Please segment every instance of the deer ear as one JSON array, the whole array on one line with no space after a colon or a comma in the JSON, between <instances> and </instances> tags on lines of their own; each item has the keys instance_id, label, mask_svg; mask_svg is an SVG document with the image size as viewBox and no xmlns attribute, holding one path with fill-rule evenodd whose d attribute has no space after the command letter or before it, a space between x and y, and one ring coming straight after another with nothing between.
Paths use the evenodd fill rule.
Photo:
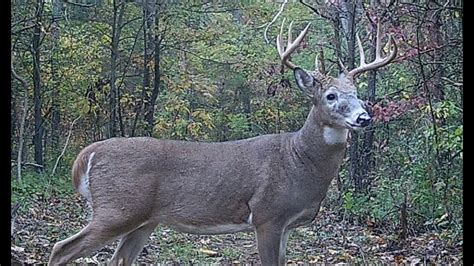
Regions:
<instances>
[{"instance_id":1,"label":"deer ear","mask_svg":"<svg viewBox=\"0 0 474 266\"><path fill-rule=\"evenodd\" d=\"M306 94L312 98L313 97L314 97L316 81L313 76L302 69L298 67L294 69L294 74L296 82L299 88Z\"/></svg>"}]
</instances>

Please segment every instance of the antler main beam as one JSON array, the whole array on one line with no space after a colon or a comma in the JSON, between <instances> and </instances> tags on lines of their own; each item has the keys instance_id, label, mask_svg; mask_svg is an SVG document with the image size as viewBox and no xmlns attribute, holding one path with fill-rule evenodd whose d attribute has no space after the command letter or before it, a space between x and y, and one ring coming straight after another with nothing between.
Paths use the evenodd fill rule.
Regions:
<instances>
[{"instance_id":1,"label":"antler main beam","mask_svg":"<svg viewBox=\"0 0 474 266\"><path fill-rule=\"evenodd\" d=\"M307 33L310 25L312 23L308 23L306 27L304 29L298 36L293 43L292 39L291 30L293 21L292 23L291 21L288 30L288 40L287 44L286 49L284 48L282 38L285 20L284 18L281 26L280 33L277 37L277 49L281 59L282 63L291 69L295 69L297 66L290 61L289 58L291 54L295 51Z\"/></svg>"},{"instance_id":2,"label":"antler main beam","mask_svg":"<svg viewBox=\"0 0 474 266\"><path fill-rule=\"evenodd\" d=\"M389 39L388 43L390 52L386 57L382 57L381 52L382 48L381 41L381 36L380 21L377 24L376 49L376 57L374 61L370 63L365 63L365 55L360 39L358 35L356 35L357 42L360 55L360 65L356 68L347 73L349 77L354 78L358 75L366 71L374 69L379 68L390 63L396 56L397 52L397 47L392 35L389 35Z\"/></svg>"}]
</instances>

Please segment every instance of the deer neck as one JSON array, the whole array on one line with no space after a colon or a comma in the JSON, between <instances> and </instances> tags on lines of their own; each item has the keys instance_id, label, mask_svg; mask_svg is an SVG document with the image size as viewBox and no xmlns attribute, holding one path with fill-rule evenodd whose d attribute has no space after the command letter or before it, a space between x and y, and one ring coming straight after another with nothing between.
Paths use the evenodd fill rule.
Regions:
<instances>
[{"instance_id":1,"label":"deer neck","mask_svg":"<svg viewBox=\"0 0 474 266\"><path fill-rule=\"evenodd\" d=\"M313 106L302 128L295 134L293 142L294 149L310 159L315 160L319 162L328 160L328 163L333 161L332 158L336 159L335 164L340 158L341 160L344 153L347 141L348 134L348 130L344 128L332 125L328 123L329 119L323 117L323 113L316 109L317 107Z\"/></svg>"}]
</instances>

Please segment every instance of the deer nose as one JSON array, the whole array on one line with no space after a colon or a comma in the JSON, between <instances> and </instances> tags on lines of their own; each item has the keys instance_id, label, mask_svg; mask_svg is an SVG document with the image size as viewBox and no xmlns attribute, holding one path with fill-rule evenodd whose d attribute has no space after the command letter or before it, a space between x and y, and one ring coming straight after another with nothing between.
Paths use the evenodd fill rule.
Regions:
<instances>
[{"instance_id":1,"label":"deer nose","mask_svg":"<svg viewBox=\"0 0 474 266\"><path fill-rule=\"evenodd\" d=\"M366 127L367 126L371 123L372 119L368 113L362 113L357 117L356 122L357 123L362 127Z\"/></svg>"}]
</instances>

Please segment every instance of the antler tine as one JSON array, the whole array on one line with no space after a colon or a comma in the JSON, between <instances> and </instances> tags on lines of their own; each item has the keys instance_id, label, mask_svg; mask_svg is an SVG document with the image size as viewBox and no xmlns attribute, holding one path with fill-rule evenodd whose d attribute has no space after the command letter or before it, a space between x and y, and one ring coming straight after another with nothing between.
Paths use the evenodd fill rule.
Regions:
<instances>
[{"instance_id":1,"label":"antler tine","mask_svg":"<svg viewBox=\"0 0 474 266\"><path fill-rule=\"evenodd\" d=\"M315 60L315 70L319 70L319 66L318 55L316 55Z\"/></svg>"},{"instance_id":2,"label":"antler tine","mask_svg":"<svg viewBox=\"0 0 474 266\"><path fill-rule=\"evenodd\" d=\"M349 72L346 66L345 66L340 58L338 58L338 60L339 64L343 71L346 76L350 73Z\"/></svg>"},{"instance_id":3,"label":"antler tine","mask_svg":"<svg viewBox=\"0 0 474 266\"><path fill-rule=\"evenodd\" d=\"M381 48L382 50L381 43L381 32L380 21L377 22L376 39L376 60L380 59L381 57Z\"/></svg>"},{"instance_id":4,"label":"antler tine","mask_svg":"<svg viewBox=\"0 0 474 266\"><path fill-rule=\"evenodd\" d=\"M292 27L293 21L291 21L288 28L288 35L287 46L286 46L288 50L288 47L290 47L292 43Z\"/></svg>"},{"instance_id":5,"label":"antler tine","mask_svg":"<svg viewBox=\"0 0 474 266\"><path fill-rule=\"evenodd\" d=\"M360 39L358 34L357 32L356 37L358 45L358 47L360 55L360 66L365 65L366 65L365 58L365 53ZM377 38L377 42L379 41Z\"/></svg>"},{"instance_id":6,"label":"antler tine","mask_svg":"<svg viewBox=\"0 0 474 266\"><path fill-rule=\"evenodd\" d=\"M374 69L379 68L390 63L396 56L397 52L397 46L394 40L392 35L389 35L389 39L388 43L390 52L386 57L382 57L381 32L380 22L377 23L376 46L376 53L375 60L370 63L365 63L365 55L360 39L358 35L356 35L360 56L360 65L356 68L347 73L347 77L353 78L362 73L366 71Z\"/></svg>"},{"instance_id":7,"label":"antler tine","mask_svg":"<svg viewBox=\"0 0 474 266\"><path fill-rule=\"evenodd\" d=\"M276 41L277 46L277 50L280 56L281 57L284 52L284 48L283 46L281 37L283 33L283 27L285 20L284 18L281 26L280 31L280 32L277 36L277 43Z\"/></svg>"},{"instance_id":8,"label":"antler tine","mask_svg":"<svg viewBox=\"0 0 474 266\"><path fill-rule=\"evenodd\" d=\"M284 52L282 48L283 48L283 46L282 42L281 37L283 33L283 27L285 22L285 18L283 18L282 24L280 28L280 32L277 36L277 49L280 56L283 52Z\"/></svg>"},{"instance_id":9,"label":"antler tine","mask_svg":"<svg viewBox=\"0 0 474 266\"><path fill-rule=\"evenodd\" d=\"M280 33L277 37L277 49L283 64L287 65L290 69L294 69L298 66L289 61L289 57L297 48L307 33L310 25L312 23L308 23L308 24L305 28L298 36L295 40L296 41L292 41L291 31L292 23L294 22L290 22L289 28L288 31L288 38L287 47L285 48L284 49L281 37L282 36L285 19L284 18L280 29Z\"/></svg>"},{"instance_id":10,"label":"antler tine","mask_svg":"<svg viewBox=\"0 0 474 266\"><path fill-rule=\"evenodd\" d=\"M318 54L316 54L315 61L315 71L316 71L324 75L326 75L326 68L324 62L324 53L322 48ZM321 60L321 62L319 61ZM320 60L319 59L320 57Z\"/></svg>"}]
</instances>

